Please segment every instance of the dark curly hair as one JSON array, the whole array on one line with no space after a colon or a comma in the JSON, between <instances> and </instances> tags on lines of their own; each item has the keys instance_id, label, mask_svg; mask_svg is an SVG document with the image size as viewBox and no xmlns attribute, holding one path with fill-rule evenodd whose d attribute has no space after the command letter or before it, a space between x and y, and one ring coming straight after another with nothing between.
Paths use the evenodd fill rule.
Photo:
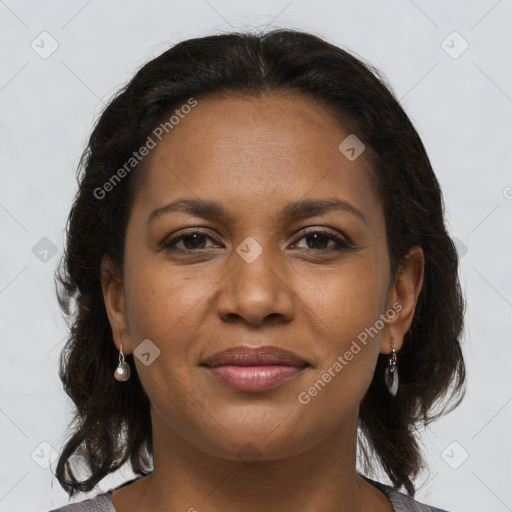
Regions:
<instances>
[{"instance_id":1,"label":"dark curly hair","mask_svg":"<svg viewBox=\"0 0 512 512\"><path fill-rule=\"evenodd\" d=\"M375 375L360 405L359 439L365 470L370 473L380 464L398 490L403 486L412 497L415 491L412 481L424 465L416 434L418 424L426 424L457 406L465 394L465 368L460 343L465 305L458 280L458 256L444 223L444 207L440 188L419 135L380 72L354 55L309 33L282 29L264 33L230 33L182 41L144 65L102 112L81 158L77 175L79 187L66 224L66 248L55 275L58 301L70 324L70 333L59 359L59 375L66 392L75 405L69 436L56 467L56 478L69 495L92 490L98 482L129 460L134 474L145 475L151 471L153 449L149 400L136 373L121 386L112 376L119 360L102 294L100 261L106 254L122 276L126 227L140 164L103 196L97 192L139 149L162 119L188 100L219 94L254 96L269 93L298 94L323 105L371 150L374 171L384 209L392 277L410 248L418 244L424 251L424 280L412 323L399 354L400 384L396 398L389 395L382 377L388 356L379 354ZM73 474L73 461L84 463L91 475L82 481ZM126 360L135 369L131 353Z\"/></svg>"}]
</instances>

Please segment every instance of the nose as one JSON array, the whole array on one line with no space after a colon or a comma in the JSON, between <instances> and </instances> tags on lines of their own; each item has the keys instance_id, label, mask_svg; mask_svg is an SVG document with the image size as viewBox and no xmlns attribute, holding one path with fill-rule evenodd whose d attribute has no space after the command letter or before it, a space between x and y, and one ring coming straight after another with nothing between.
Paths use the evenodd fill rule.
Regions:
<instances>
[{"instance_id":1,"label":"nose","mask_svg":"<svg viewBox=\"0 0 512 512\"><path fill-rule=\"evenodd\" d=\"M257 259L249 263L237 254L233 254L234 265L221 282L222 286L217 301L217 311L220 318L227 322L245 322L255 326L259 326L266 322L286 323L292 320L294 316L294 294L288 282L287 272L277 264L276 259L271 257L267 248L260 255Z\"/></svg>"}]
</instances>

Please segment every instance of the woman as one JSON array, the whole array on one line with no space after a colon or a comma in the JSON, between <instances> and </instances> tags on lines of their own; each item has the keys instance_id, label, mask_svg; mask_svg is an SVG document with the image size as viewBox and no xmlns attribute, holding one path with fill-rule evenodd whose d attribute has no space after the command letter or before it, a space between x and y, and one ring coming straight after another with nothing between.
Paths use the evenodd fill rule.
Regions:
<instances>
[{"instance_id":1,"label":"woman","mask_svg":"<svg viewBox=\"0 0 512 512\"><path fill-rule=\"evenodd\" d=\"M55 475L68 494L89 490L128 461L137 477L95 498L56 509L60 511L269 511L298 510L346 511L439 510L415 501L413 481L423 464L415 434L416 428L459 404L464 394L465 373L460 344L464 305L459 286L455 248L445 228L441 193L423 144L404 111L377 71L343 50L308 33L280 29L266 34L227 34L184 41L146 64L103 111L81 162L80 187L68 219L66 252L57 276L60 303L72 320L70 337L61 357L60 377L76 408L72 433L60 457ZM380 466L393 484L387 486L370 477ZM86 464L88 477L77 477L73 459ZM366 475L355 469L360 456Z\"/></svg>"}]
</instances>

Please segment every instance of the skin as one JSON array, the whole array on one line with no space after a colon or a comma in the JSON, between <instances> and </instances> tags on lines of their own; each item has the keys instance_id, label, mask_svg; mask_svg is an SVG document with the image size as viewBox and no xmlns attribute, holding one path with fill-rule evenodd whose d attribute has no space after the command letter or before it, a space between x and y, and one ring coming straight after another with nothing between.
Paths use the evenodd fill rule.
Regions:
<instances>
[{"instance_id":1,"label":"skin","mask_svg":"<svg viewBox=\"0 0 512 512\"><path fill-rule=\"evenodd\" d=\"M398 352L411 322L423 278L423 254L418 246L411 249L403 267L394 277L390 275L383 209L373 180L369 150L351 162L337 148L348 135L324 107L300 96L273 94L257 98L213 97L203 100L147 155L128 221L123 275L116 277L110 260L103 258L103 293L117 349L129 355L146 338L159 347L160 355L148 367L135 357L136 370L150 400L154 446L154 473L115 492L112 500L117 512L178 510L255 512L291 510L324 511L393 511L386 496L360 477L355 470L356 431L359 405L371 381L379 353L391 353L390 341ZM295 352L310 364L306 370L274 389L256 393L237 391L216 380L200 363L212 353L243 344L254 346L275 345ZM350 348L352 341L398 301L403 309L305 406L296 397L308 389ZM352 213L335 210L303 218L277 219L283 207L294 200L339 198L361 211L365 220ZM180 212L168 213L146 222L152 211L181 197L214 200L226 210L228 217L212 218ZM248 264L235 250L250 235L263 249L258 258ZM341 236L350 246L337 251L334 239L303 235L303 229ZM162 250L162 244L185 232L189 236ZM207 233L197 241L190 237L193 227ZM251 453L241 459L240 450Z\"/></svg>"}]
</instances>

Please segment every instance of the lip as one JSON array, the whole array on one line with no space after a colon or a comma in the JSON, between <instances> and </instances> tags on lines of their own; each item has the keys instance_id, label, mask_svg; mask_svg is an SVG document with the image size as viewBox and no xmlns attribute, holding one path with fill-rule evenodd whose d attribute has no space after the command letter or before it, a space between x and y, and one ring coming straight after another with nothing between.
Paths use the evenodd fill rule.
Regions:
<instances>
[{"instance_id":1,"label":"lip","mask_svg":"<svg viewBox=\"0 0 512 512\"><path fill-rule=\"evenodd\" d=\"M215 353L204 361L201 366L206 367L210 374L223 383L231 387L241 391L256 392L271 389L297 376L310 366L306 361L293 352L273 346L251 347L246 345L231 348L227 350Z\"/></svg>"},{"instance_id":2,"label":"lip","mask_svg":"<svg viewBox=\"0 0 512 512\"><path fill-rule=\"evenodd\" d=\"M217 352L207 358L202 364L203 366L214 367L224 365L247 366L255 366L282 365L300 367L306 365L306 361L294 353L276 346L266 346L252 347L248 345L240 345L242 346L233 347L226 350Z\"/></svg>"}]
</instances>

